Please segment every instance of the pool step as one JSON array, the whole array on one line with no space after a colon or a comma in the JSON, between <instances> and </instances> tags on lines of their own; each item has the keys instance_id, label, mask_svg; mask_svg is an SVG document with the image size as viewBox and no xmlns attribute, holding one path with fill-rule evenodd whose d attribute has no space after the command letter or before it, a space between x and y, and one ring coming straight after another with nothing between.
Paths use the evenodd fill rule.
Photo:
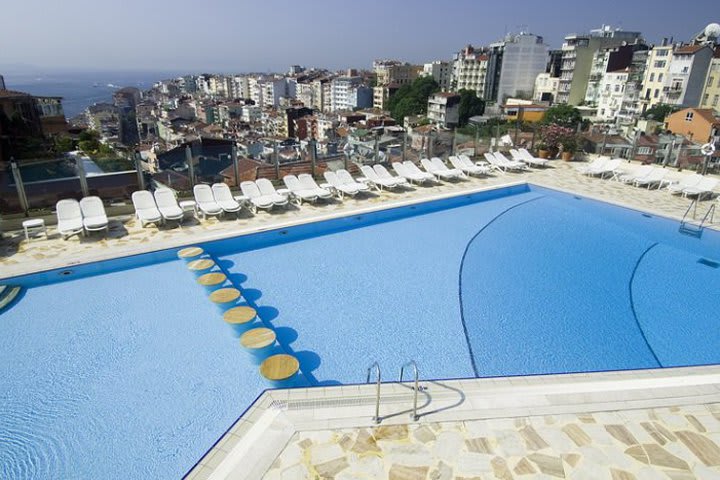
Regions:
<instances>
[{"instance_id":1,"label":"pool step","mask_svg":"<svg viewBox=\"0 0 720 480\"><path fill-rule=\"evenodd\" d=\"M22 290L22 287L18 286L4 285L0 285L0 314L7 307L15 300Z\"/></svg>"}]
</instances>

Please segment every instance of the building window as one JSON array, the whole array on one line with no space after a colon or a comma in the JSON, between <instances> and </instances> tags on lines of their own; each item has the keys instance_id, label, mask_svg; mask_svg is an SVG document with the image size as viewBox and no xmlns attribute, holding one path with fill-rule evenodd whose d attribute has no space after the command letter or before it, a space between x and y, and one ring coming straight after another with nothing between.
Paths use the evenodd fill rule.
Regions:
<instances>
[{"instance_id":1,"label":"building window","mask_svg":"<svg viewBox=\"0 0 720 480\"><path fill-rule=\"evenodd\" d=\"M688 73L689 69L690 68L686 66L686 68L685 66L682 70L682 73Z\"/></svg>"},{"instance_id":2,"label":"building window","mask_svg":"<svg viewBox=\"0 0 720 480\"><path fill-rule=\"evenodd\" d=\"M663 73L659 73L658 76L658 82L662 82L663 78Z\"/></svg>"},{"instance_id":3,"label":"building window","mask_svg":"<svg viewBox=\"0 0 720 480\"><path fill-rule=\"evenodd\" d=\"M651 148L649 147L639 147L638 150L638 154L641 155L650 155L651 153Z\"/></svg>"},{"instance_id":4,"label":"building window","mask_svg":"<svg viewBox=\"0 0 720 480\"><path fill-rule=\"evenodd\" d=\"M668 55L668 50L658 50L656 54L657 57L664 57Z\"/></svg>"},{"instance_id":5,"label":"building window","mask_svg":"<svg viewBox=\"0 0 720 480\"><path fill-rule=\"evenodd\" d=\"M685 119L686 122L692 122L694 114L691 110L690 112L687 113Z\"/></svg>"},{"instance_id":6,"label":"building window","mask_svg":"<svg viewBox=\"0 0 720 480\"><path fill-rule=\"evenodd\" d=\"M649 80L650 82L654 82L655 76L654 72L652 73L650 73Z\"/></svg>"},{"instance_id":7,"label":"building window","mask_svg":"<svg viewBox=\"0 0 720 480\"><path fill-rule=\"evenodd\" d=\"M714 77L710 76L708 80L707 85L708 88L713 86L714 81Z\"/></svg>"},{"instance_id":8,"label":"building window","mask_svg":"<svg viewBox=\"0 0 720 480\"><path fill-rule=\"evenodd\" d=\"M720 95L716 95L713 97L713 101L712 106L714 107L718 106L718 104L720 100Z\"/></svg>"},{"instance_id":9,"label":"building window","mask_svg":"<svg viewBox=\"0 0 720 480\"><path fill-rule=\"evenodd\" d=\"M702 103L703 105L708 103L709 98L709 94L706 93L703 98Z\"/></svg>"},{"instance_id":10,"label":"building window","mask_svg":"<svg viewBox=\"0 0 720 480\"><path fill-rule=\"evenodd\" d=\"M654 98L658 98L659 96L659 89L655 89L654 94Z\"/></svg>"},{"instance_id":11,"label":"building window","mask_svg":"<svg viewBox=\"0 0 720 480\"><path fill-rule=\"evenodd\" d=\"M655 61L654 66L654 68L664 68L665 66L665 61Z\"/></svg>"}]
</instances>

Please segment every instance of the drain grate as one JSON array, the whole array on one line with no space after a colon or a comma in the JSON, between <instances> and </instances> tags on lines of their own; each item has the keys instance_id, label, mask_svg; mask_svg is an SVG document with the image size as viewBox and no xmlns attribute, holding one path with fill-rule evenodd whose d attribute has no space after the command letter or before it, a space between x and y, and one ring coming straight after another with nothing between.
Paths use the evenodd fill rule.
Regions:
<instances>
[{"instance_id":1,"label":"drain grate","mask_svg":"<svg viewBox=\"0 0 720 480\"><path fill-rule=\"evenodd\" d=\"M720 263L706 258L702 258L698 260L698 263L715 269L720 268Z\"/></svg>"}]
</instances>

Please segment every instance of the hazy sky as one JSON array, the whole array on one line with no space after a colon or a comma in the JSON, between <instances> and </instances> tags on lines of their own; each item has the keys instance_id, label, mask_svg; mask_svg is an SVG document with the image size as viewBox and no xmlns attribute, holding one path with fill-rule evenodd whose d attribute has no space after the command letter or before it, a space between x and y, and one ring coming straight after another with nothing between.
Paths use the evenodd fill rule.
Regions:
<instances>
[{"instance_id":1,"label":"hazy sky","mask_svg":"<svg viewBox=\"0 0 720 480\"><path fill-rule=\"evenodd\" d=\"M643 32L649 42L659 41L664 35L686 40L711 21L720 22L720 8L717 0L602 0L598 1L534 0L355 0L64 0L3 0L3 25L0 29L0 67L19 69L20 64L50 69L188 71L285 71L290 64L333 68L369 67L374 58L396 58L413 62L448 59L466 43L481 44L496 40L506 32L524 28L545 38L550 46L559 47L565 33L586 31L603 23Z\"/></svg>"}]
</instances>

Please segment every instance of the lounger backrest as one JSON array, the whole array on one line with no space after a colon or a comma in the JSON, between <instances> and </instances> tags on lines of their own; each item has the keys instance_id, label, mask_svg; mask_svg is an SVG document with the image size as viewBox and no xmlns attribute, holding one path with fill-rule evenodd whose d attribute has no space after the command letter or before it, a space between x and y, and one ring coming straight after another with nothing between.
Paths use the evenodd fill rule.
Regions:
<instances>
[{"instance_id":1,"label":"lounger backrest","mask_svg":"<svg viewBox=\"0 0 720 480\"><path fill-rule=\"evenodd\" d=\"M216 183L212 185L212 192L216 201L234 201L232 194L228 185L224 183Z\"/></svg>"},{"instance_id":2,"label":"lounger backrest","mask_svg":"<svg viewBox=\"0 0 720 480\"><path fill-rule=\"evenodd\" d=\"M435 171L435 167L429 159L423 158L425 159L421 159L421 163L423 167L426 171L431 172Z\"/></svg>"},{"instance_id":3,"label":"lounger backrest","mask_svg":"<svg viewBox=\"0 0 720 480\"><path fill-rule=\"evenodd\" d=\"M449 169L447 167L445 164L441 159L437 157L432 157L431 162L436 169L440 171L444 171Z\"/></svg>"},{"instance_id":4,"label":"lounger backrest","mask_svg":"<svg viewBox=\"0 0 720 480\"><path fill-rule=\"evenodd\" d=\"M694 187L698 185L705 177L699 174L691 174L693 175L688 175L684 177L680 180L679 185L685 188L690 187Z\"/></svg>"},{"instance_id":5,"label":"lounger backrest","mask_svg":"<svg viewBox=\"0 0 720 480\"><path fill-rule=\"evenodd\" d=\"M609 171L613 171L619 167L624 160L622 159L613 159L608 161L607 161L603 167L603 169Z\"/></svg>"},{"instance_id":6,"label":"lounger backrest","mask_svg":"<svg viewBox=\"0 0 720 480\"><path fill-rule=\"evenodd\" d=\"M718 183L717 179L705 177L700 180L700 181L695 188L703 192L708 192L714 190Z\"/></svg>"},{"instance_id":7,"label":"lounger backrest","mask_svg":"<svg viewBox=\"0 0 720 480\"><path fill-rule=\"evenodd\" d=\"M301 188L308 189L319 189L319 187L314 179L310 174L305 173L301 174L297 177Z\"/></svg>"},{"instance_id":8,"label":"lounger backrest","mask_svg":"<svg viewBox=\"0 0 720 480\"><path fill-rule=\"evenodd\" d=\"M501 162L508 163L510 163L510 161L504 154L499 151L498 151L494 153L495 157Z\"/></svg>"},{"instance_id":9,"label":"lounger backrest","mask_svg":"<svg viewBox=\"0 0 720 480\"><path fill-rule=\"evenodd\" d=\"M303 189L298 178L294 175L286 175L283 179L284 184L289 190L295 192Z\"/></svg>"},{"instance_id":10,"label":"lounger backrest","mask_svg":"<svg viewBox=\"0 0 720 480\"><path fill-rule=\"evenodd\" d=\"M324 173L324 177L328 183L329 183L333 186L338 186L340 183L335 172L331 171L325 171Z\"/></svg>"},{"instance_id":11,"label":"lounger backrest","mask_svg":"<svg viewBox=\"0 0 720 480\"><path fill-rule=\"evenodd\" d=\"M341 169L335 172L337 176L339 181L343 184L353 184L357 183L348 171L343 169Z\"/></svg>"},{"instance_id":12,"label":"lounger backrest","mask_svg":"<svg viewBox=\"0 0 720 480\"><path fill-rule=\"evenodd\" d=\"M215 203L215 201L210 185L200 184L202 185L196 185L193 190L195 199L199 204Z\"/></svg>"},{"instance_id":13,"label":"lounger backrest","mask_svg":"<svg viewBox=\"0 0 720 480\"><path fill-rule=\"evenodd\" d=\"M392 165L393 170L400 176L405 176L409 175L409 172L405 165L399 162L393 162Z\"/></svg>"},{"instance_id":14,"label":"lounger backrest","mask_svg":"<svg viewBox=\"0 0 720 480\"><path fill-rule=\"evenodd\" d=\"M375 164L373 168L378 177L386 179L392 179L393 177L390 173L384 166L380 164Z\"/></svg>"},{"instance_id":15,"label":"lounger backrest","mask_svg":"<svg viewBox=\"0 0 720 480\"><path fill-rule=\"evenodd\" d=\"M491 152L486 152L484 155L485 159L490 163L494 165L498 164L498 160L495 157Z\"/></svg>"},{"instance_id":16,"label":"lounger backrest","mask_svg":"<svg viewBox=\"0 0 720 480\"><path fill-rule=\"evenodd\" d=\"M272 184L268 179L264 178L256 179L256 184L259 190L262 195L273 195L277 194L276 190Z\"/></svg>"},{"instance_id":17,"label":"lounger backrest","mask_svg":"<svg viewBox=\"0 0 720 480\"><path fill-rule=\"evenodd\" d=\"M131 196L134 207L136 210L141 210L156 209L157 207L154 199L152 194L148 191L144 190L136 191Z\"/></svg>"},{"instance_id":18,"label":"lounger backrest","mask_svg":"<svg viewBox=\"0 0 720 480\"><path fill-rule=\"evenodd\" d=\"M458 155L457 157L464 166L472 166L474 165L472 161L467 155L461 154L462 155Z\"/></svg>"},{"instance_id":19,"label":"lounger backrest","mask_svg":"<svg viewBox=\"0 0 720 480\"><path fill-rule=\"evenodd\" d=\"M159 207L178 207L177 200L173 191L168 188L159 188L154 193L155 201Z\"/></svg>"},{"instance_id":20,"label":"lounger backrest","mask_svg":"<svg viewBox=\"0 0 720 480\"><path fill-rule=\"evenodd\" d=\"M645 165L641 166L634 172L635 178L643 178L649 175L655 167L651 165Z\"/></svg>"},{"instance_id":21,"label":"lounger backrest","mask_svg":"<svg viewBox=\"0 0 720 480\"><path fill-rule=\"evenodd\" d=\"M258 187L255 182L251 181L245 181L241 183L241 190L243 195L251 199L260 197L262 195Z\"/></svg>"},{"instance_id":22,"label":"lounger backrest","mask_svg":"<svg viewBox=\"0 0 720 480\"><path fill-rule=\"evenodd\" d=\"M82 218L82 213L79 202L74 199L64 199L57 202L56 209L58 221L62 221L73 220Z\"/></svg>"},{"instance_id":23,"label":"lounger backrest","mask_svg":"<svg viewBox=\"0 0 720 480\"><path fill-rule=\"evenodd\" d=\"M463 164L463 163L459 157L454 156L450 156L449 159L450 162L453 166L454 167L458 169L466 168L467 166Z\"/></svg>"},{"instance_id":24,"label":"lounger backrest","mask_svg":"<svg viewBox=\"0 0 720 480\"><path fill-rule=\"evenodd\" d=\"M409 160L407 160L402 164L406 171L413 174L423 174L423 173L418 167L416 164Z\"/></svg>"},{"instance_id":25,"label":"lounger backrest","mask_svg":"<svg viewBox=\"0 0 720 480\"><path fill-rule=\"evenodd\" d=\"M105 210L102 201L99 197L95 196L84 197L84 198L80 200L80 208L84 217L95 217L106 216Z\"/></svg>"},{"instance_id":26,"label":"lounger backrest","mask_svg":"<svg viewBox=\"0 0 720 480\"><path fill-rule=\"evenodd\" d=\"M364 165L360 167L362 173L367 179L372 180L377 180L379 179L376 173L371 166Z\"/></svg>"}]
</instances>

